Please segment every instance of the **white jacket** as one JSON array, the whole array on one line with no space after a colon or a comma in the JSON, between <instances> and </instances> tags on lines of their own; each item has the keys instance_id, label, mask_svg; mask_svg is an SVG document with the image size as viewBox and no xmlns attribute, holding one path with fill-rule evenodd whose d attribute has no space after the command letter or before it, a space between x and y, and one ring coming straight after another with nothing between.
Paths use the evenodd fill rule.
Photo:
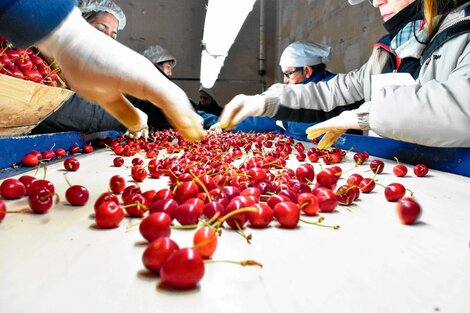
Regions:
<instances>
[{"instance_id":1,"label":"white jacket","mask_svg":"<svg viewBox=\"0 0 470 313\"><path fill-rule=\"evenodd\" d=\"M265 115L281 119L288 115L304 122L307 110L320 110L328 112L339 106L344 106L362 99L366 101L364 106L369 108L369 125L371 130L382 136L423 145L439 147L470 147L470 16L466 15L468 3L446 16L437 33L423 54L424 46L412 39L415 49L414 54L421 58L421 66L416 85L406 86L386 86L381 90L376 100L370 103L371 93L371 75L382 73L383 67L390 56L388 52L379 47L375 48L368 62L359 69L345 74L339 74L328 82L302 85L274 85L264 93L268 103ZM460 33L452 35L445 32L456 29L456 24L460 26ZM431 46L436 46L432 53L428 53ZM443 37L443 42L438 44Z\"/></svg>"}]
</instances>

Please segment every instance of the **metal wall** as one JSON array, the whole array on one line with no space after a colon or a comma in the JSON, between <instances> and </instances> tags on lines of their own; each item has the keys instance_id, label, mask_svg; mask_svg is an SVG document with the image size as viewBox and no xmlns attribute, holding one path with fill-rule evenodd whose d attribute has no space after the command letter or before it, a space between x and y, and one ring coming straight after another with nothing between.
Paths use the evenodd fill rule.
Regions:
<instances>
[{"instance_id":1,"label":"metal wall","mask_svg":"<svg viewBox=\"0 0 470 313\"><path fill-rule=\"evenodd\" d=\"M259 93L263 87L263 82L267 86L282 79L278 62L281 51L290 43L297 40L311 40L329 44L334 48L328 68L335 72L355 69L366 61L372 44L384 32L380 16L368 2L355 6L350 6L346 0L264 0L265 12L265 42L266 74L259 76L260 18L260 8L261 0L257 0L252 11L245 22L226 60L215 86L217 97L220 104L224 104L238 93L253 94ZM191 97L197 100L199 82L201 42L205 15L206 0L114 0L122 7L127 17L127 26L118 36L118 40L139 53L148 46L157 43L171 51L177 59L178 63L174 70L175 82Z\"/></svg>"}]
</instances>

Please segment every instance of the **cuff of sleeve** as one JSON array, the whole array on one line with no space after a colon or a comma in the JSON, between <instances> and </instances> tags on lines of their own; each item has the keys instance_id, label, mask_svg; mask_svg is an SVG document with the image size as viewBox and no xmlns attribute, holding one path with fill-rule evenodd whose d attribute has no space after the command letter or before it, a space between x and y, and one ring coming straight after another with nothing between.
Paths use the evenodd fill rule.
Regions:
<instances>
[{"instance_id":1,"label":"cuff of sleeve","mask_svg":"<svg viewBox=\"0 0 470 313\"><path fill-rule=\"evenodd\" d=\"M371 102L365 102L365 103L358 108L359 109L354 110L357 115L358 123L359 126L361 130L366 131L366 130L370 130L369 117L369 111Z\"/></svg>"}]
</instances>

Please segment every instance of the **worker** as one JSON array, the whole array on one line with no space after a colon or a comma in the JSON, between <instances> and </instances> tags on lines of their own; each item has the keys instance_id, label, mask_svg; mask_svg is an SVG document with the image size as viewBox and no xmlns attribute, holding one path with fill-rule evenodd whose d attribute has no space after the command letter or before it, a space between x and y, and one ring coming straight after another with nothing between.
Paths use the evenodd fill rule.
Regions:
<instances>
[{"instance_id":1,"label":"worker","mask_svg":"<svg viewBox=\"0 0 470 313\"><path fill-rule=\"evenodd\" d=\"M152 45L145 49L142 53L143 57L144 56L149 60L159 69L168 76L173 76L172 70L176 65L176 59L168 50L164 48L159 45Z\"/></svg>"},{"instance_id":2,"label":"worker","mask_svg":"<svg viewBox=\"0 0 470 313\"><path fill-rule=\"evenodd\" d=\"M362 99L367 101L357 109L345 111L338 116L307 129L310 139L326 133L319 144L320 148L330 147L347 129L371 130L382 136L428 146L443 147L470 147L470 108L468 101L470 93L469 66L470 62L469 27L469 0L438 1L434 0L375 0L371 3L378 9L384 20L384 26L388 32L374 47L372 55L366 64L359 69L345 74L339 74L327 82L311 83L303 85L279 85L260 95L249 96L238 95L226 105L221 117L221 127L231 128L248 116L266 116L282 119L290 118L298 121L309 122L316 110L330 111ZM391 83L386 82L390 75L374 75L394 72ZM350 0L351 5L362 1Z\"/></svg>"},{"instance_id":3,"label":"worker","mask_svg":"<svg viewBox=\"0 0 470 313\"><path fill-rule=\"evenodd\" d=\"M131 95L141 99L147 99L161 108L172 125L188 140L198 140L204 135L199 116L194 111L185 93L177 86L166 78L144 57L98 31L84 20L79 9L75 7L76 2L72 0L55 1L53 8L48 2L29 0L13 0L0 2L0 32L17 47L27 47L35 44L44 54L55 59L71 88L86 99L100 105L134 133L144 130L147 126L146 116L138 111L123 95Z\"/></svg>"}]
</instances>

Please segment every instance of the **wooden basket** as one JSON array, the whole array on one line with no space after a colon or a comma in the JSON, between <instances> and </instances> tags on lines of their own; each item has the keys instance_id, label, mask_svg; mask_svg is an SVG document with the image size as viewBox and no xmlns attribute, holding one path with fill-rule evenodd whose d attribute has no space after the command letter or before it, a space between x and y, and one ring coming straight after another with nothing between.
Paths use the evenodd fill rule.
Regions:
<instances>
[{"instance_id":1,"label":"wooden basket","mask_svg":"<svg viewBox=\"0 0 470 313\"><path fill-rule=\"evenodd\" d=\"M60 107L74 92L68 89L47 86L37 83L0 74L0 137L25 135L29 133L32 129L51 114L60 108Z\"/></svg>"}]
</instances>

